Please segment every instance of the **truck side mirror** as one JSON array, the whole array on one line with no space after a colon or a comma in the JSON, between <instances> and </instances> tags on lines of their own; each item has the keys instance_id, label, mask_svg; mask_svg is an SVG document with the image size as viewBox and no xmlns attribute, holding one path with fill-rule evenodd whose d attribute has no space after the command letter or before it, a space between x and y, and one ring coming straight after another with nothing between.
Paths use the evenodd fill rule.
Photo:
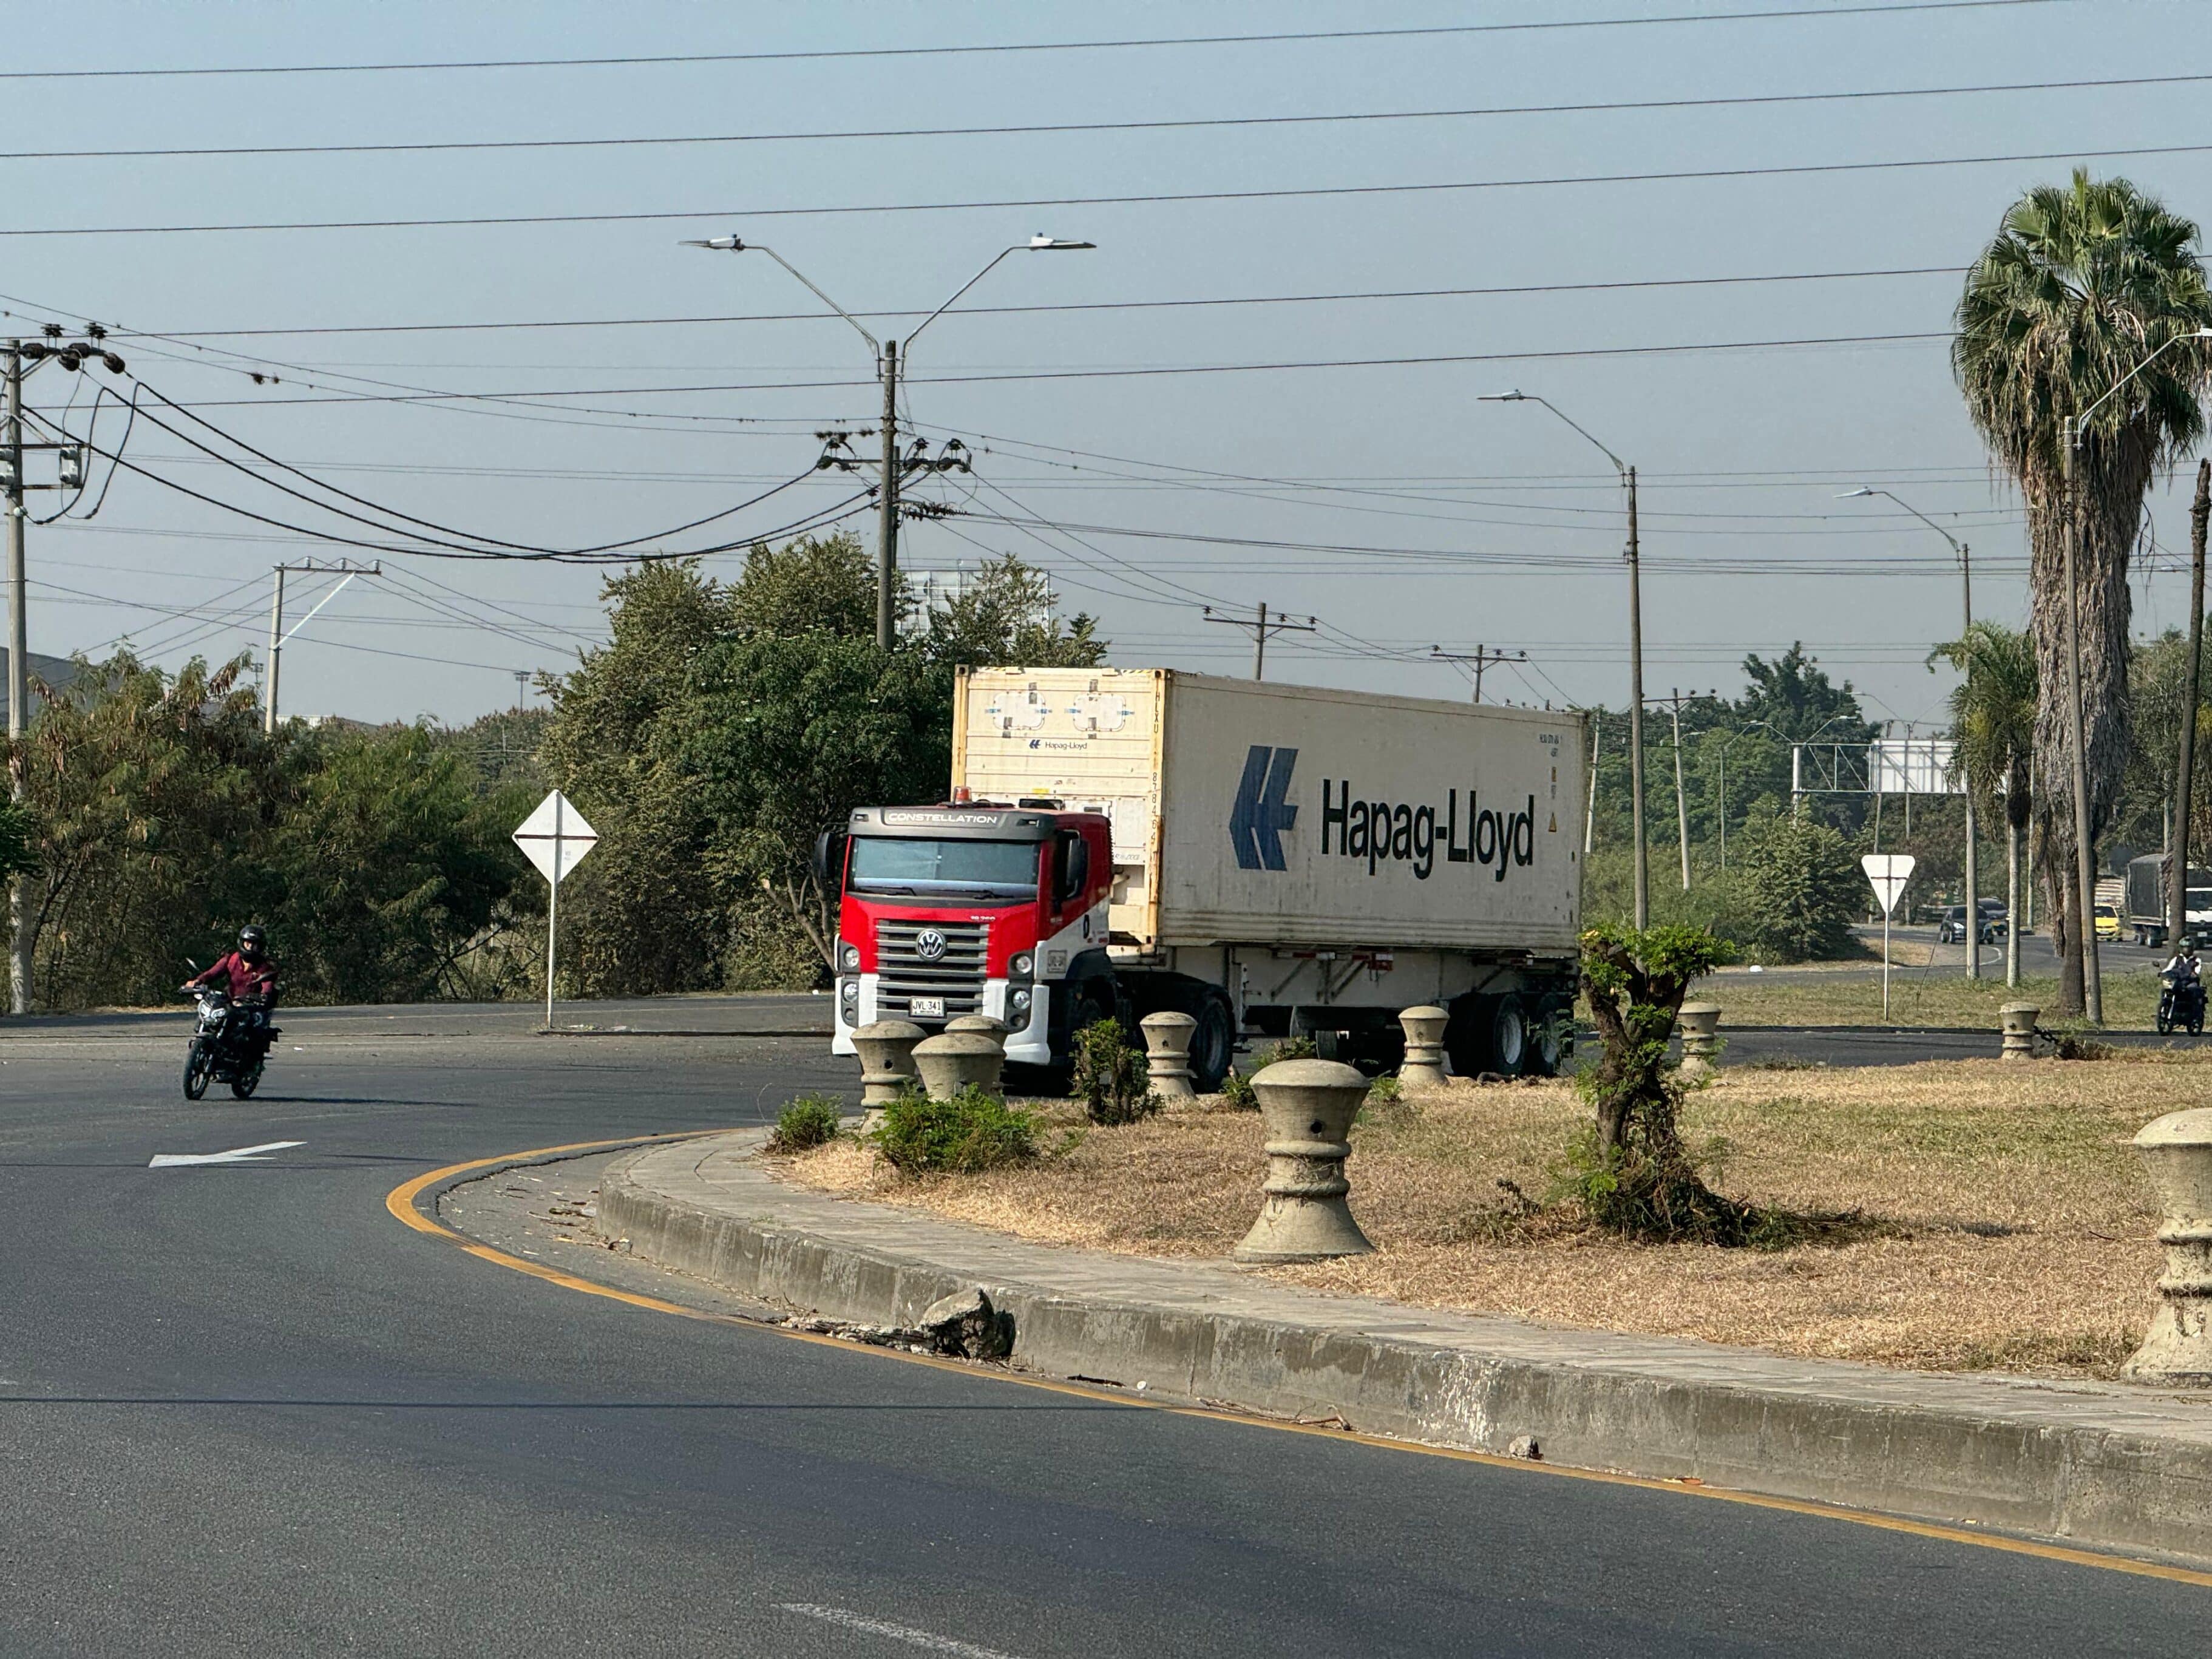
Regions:
<instances>
[{"instance_id":1,"label":"truck side mirror","mask_svg":"<svg viewBox=\"0 0 2212 1659\"><path fill-rule=\"evenodd\" d=\"M1057 899L1063 903L1081 896L1088 884L1089 843L1079 836L1062 836L1060 871L1057 890Z\"/></svg>"},{"instance_id":2,"label":"truck side mirror","mask_svg":"<svg viewBox=\"0 0 2212 1659\"><path fill-rule=\"evenodd\" d=\"M824 830L816 836L813 852L813 870L817 880L825 890L837 886L842 872L843 837L836 830Z\"/></svg>"}]
</instances>

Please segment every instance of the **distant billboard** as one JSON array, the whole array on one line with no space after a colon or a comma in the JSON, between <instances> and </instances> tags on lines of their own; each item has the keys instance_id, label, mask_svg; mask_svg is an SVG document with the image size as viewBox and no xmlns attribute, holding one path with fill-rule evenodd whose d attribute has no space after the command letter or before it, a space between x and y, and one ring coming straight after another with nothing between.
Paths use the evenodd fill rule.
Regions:
<instances>
[{"instance_id":1,"label":"distant billboard","mask_svg":"<svg viewBox=\"0 0 2212 1659\"><path fill-rule=\"evenodd\" d=\"M1962 781L1953 778L1952 770L1955 744L1949 739L1917 738L1877 740L1869 745L1869 773L1870 791L1880 793L1942 794L1963 793Z\"/></svg>"}]
</instances>

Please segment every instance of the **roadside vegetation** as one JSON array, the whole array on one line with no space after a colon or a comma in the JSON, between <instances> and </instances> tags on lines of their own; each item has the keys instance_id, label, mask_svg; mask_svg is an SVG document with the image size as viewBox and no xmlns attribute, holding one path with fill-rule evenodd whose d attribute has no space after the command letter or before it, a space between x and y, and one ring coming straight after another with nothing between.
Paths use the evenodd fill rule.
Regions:
<instances>
[{"instance_id":1,"label":"roadside vegetation","mask_svg":"<svg viewBox=\"0 0 2212 1659\"><path fill-rule=\"evenodd\" d=\"M2012 1001L2031 1002L2045 1011L2038 1023L2054 1030L2070 1023L2057 1012L2060 985L2054 977L2025 979L2017 989L2007 989L2000 971L1971 981L1956 963L1936 968L1892 969L1889 1015L1885 1023L1880 971L1780 977L1723 969L1699 981L1693 994L1720 1005L1723 1032L1733 1025L1874 1025L1971 1028L1988 1031L1994 1054L2001 1007ZM2116 1029L2153 1030L2160 988L2153 973L2106 971L2103 981L2106 1024Z\"/></svg>"},{"instance_id":2,"label":"roadside vegetation","mask_svg":"<svg viewBox=\"0 0 2212 1659\"><path fill-rule=\"evenodd\" d=\"M813 836L862 800L935 799L946 787L954 669L979 663L1091 664L1105 653L1086 618L1055 622L1042 577L1011 557L976 572L957 600L925 613L911 602L898 649L875 647L873 564L855 538L833 536L754 549L736 580L721 583L691 564L650 564L612 579L604 591L611 639L538 687L551 708L495 714L457 732L423 722L371 728L290 720L267 733L250 658L164 672L122 653L39 695L23 748L27 802L0 808L0 874L32 870L35 1001L45 1008L159 1004L251 920L267 927L294 1003L543 996L544 887L508 836L548 787L562 787L601 832L601 847L562 889L563 996L807 987L823 973L832 912L808 865Z\"/></svg>"}]
</instances>

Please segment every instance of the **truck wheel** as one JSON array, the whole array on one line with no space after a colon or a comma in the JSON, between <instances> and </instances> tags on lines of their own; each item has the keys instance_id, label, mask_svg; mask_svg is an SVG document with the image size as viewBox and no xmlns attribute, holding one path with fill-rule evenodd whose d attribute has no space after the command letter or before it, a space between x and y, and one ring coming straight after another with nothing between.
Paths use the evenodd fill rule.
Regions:
<instances>
[{"instance_id":1,"label":"truck wheel","mask_svg":"<svg viewBox=\"0 0 2212 1659\"><path fill-rule=\"evenodd\" d=\"M1227 1000L1215 994L1203 999L1196 1010L1197 1024L1191 1035L1189 1057L1194 1088L1200 1094L1218 1093L1232 1061L1235 1040L1234 1018Z\"/></svg>"},{"instance_id":2,"label":"truck wheel","mask_svg":"<svg viewBox=\"0 0 2212 1659\"><path fill-rule=\"evenodd\" d=\"M1564 1023L1568 1011L1554 1006L1541 1008L1531 1030L1531 1051L1528 1072L1533 1075L1555 1078L1559 1073L1565 1049Z\"/></svg>"},{"instance_id":3,"label":"truck wheel","mask_svg":"<svg viewBox=\"0 0 2212 1659\"><path fill-rule=\"evenodd\" d=\"M1527 1009L1517 996L1509 994L1498 1000L1491 1023L1491 1070L1508 1079L1522 1076L1530 1066L1534 1046L1534 1036Z\"/></svg>"}]
</instances>

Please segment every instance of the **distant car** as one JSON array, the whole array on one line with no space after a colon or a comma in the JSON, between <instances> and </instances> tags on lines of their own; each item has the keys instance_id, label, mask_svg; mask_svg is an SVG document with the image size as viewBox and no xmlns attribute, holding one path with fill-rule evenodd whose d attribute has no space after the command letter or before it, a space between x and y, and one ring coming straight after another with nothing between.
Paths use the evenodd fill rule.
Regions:
<instances>
[{"instance_id":1,"label":"distant car","mask_svg":"<svg viewBox=\"0 0 2212 1659\"><path fill-rule=\"evenodd\" d=\"M2102 902L2095 904L2094 911L2096 937L2100 940L2118 941L2121 930L2118 906Z\"/></svg>"},{"instance_id":2,"label":"distant car","mask_svg":"<svg viewBox=\"0 0 2212 1659\"><path fill-rule=\"evenodd\" d=\"M2002 937L2008 924L2003 905L1996 901L1983 900L1978 907L1980 913L1979 942L1985 945L1995 943ZM1936 938L1941 944L1963 944L1966 934L1966 906L1952 905L1941 911Z\"/></svg>"}]
</instances>

